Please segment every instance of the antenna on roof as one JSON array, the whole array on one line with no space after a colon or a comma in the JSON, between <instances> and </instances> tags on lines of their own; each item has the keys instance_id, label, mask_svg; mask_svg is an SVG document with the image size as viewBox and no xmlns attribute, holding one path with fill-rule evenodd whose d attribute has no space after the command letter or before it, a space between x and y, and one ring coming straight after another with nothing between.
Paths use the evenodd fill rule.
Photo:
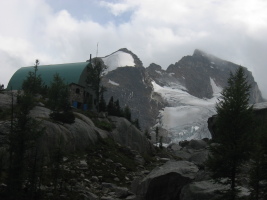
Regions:
<instances>
[{"instance_id":1,"label":"antenna on roof","mask_svg":"<svg viewBox=\"0 0 267 200\"><path fill-rule=\"evenodd\" d=\"M96 58L98 55L98 41L97 43L97 47L96 54Z\"/></svg>"}]
</instances>

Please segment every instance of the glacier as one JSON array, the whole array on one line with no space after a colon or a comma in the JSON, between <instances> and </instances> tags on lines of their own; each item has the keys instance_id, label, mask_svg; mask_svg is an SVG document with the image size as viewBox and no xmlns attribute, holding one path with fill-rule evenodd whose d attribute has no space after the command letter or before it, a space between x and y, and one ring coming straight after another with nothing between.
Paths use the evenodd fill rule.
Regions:
<instances>
[{"instance_id":1,"label":"glacier","mask_svg":"<svg viewBox=\"0 0 267 200\"><path fill-rule=\"evenodd\" d=\"M172 143L178 143L179 141L186 140L207 138L211 138L207 122L208 118L215 114L216 114L215 106L216 102L218 102L222 88L217 86L212 78L210 78L210 83L212 87L213 91L213 98L209 99L201 99L191 95L181 86L179 87L172 87L162 86L158 85L155 81L152 81L153 88L156 93L160 94L165 101L168 106L162 109L159 114L157 124L154 126L159 126L168 132L168 136Z\"/></svg>"}]
</instances>

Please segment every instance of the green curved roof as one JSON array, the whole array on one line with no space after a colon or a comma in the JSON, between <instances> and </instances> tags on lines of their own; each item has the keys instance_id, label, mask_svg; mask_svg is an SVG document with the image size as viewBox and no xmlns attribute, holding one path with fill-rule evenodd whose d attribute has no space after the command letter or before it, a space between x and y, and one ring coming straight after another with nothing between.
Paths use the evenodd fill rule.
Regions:
<instances>
[{"instance_id":1,"label":"green curved roof","mask_svg":"<svg viewBox=\"0 0 267 200\"><path fill-rule=\"evenodd\" d=\"M38 66L37 75L41 75L41 77L44 82L47 86L49 86L53 80L53 76L57 73L59 74L61 78L63 78L66 83L68 84L72 83L81 84L82 80L81 79L83 72L88 64L88 62L82 62L78 63L57 64L53 65L42 65ZM12 87L13 90L21 90L22 84L28 75L30 71L34 72L34 66L30 66L32 67L23 67L19 69L14 73L9 82L7 88L9 91Z\"/></svg>"}]
</instances>

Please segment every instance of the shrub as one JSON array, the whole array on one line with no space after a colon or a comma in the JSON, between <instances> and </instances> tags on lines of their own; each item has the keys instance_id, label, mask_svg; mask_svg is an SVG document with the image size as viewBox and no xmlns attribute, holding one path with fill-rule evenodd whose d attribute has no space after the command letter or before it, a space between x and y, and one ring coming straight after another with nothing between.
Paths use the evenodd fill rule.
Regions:
<instances>
[{"instance_id":1,"label":"shrub","mask_svg":"<svg viewBox=\"0 0 267 200\"><path fill-rule=\"evenodd\" d=\"M63 122L61 123L66 123L70 124L75 122L75 114L74 116L73 112L61 112L63 113L58 112L54 112L49 115L51 119L55 120L56 121Z\"/></svg>"}]
</instances>

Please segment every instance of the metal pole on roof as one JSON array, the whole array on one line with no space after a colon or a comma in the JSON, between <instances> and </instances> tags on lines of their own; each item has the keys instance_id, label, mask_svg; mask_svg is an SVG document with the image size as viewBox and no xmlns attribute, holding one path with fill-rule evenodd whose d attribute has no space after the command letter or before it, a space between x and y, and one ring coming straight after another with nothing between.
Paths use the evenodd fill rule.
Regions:
<instances>
[{"instance_id":1,"label":"metal pole on roof","mask_svg":"<svg viewBox=\"0 0 267 200\"><path fill-rule=\"evenodd\" d=\"M96 54L96 58L98 55L98 41L97 43L97 47Z\"/></svg>"}]
</instances>

